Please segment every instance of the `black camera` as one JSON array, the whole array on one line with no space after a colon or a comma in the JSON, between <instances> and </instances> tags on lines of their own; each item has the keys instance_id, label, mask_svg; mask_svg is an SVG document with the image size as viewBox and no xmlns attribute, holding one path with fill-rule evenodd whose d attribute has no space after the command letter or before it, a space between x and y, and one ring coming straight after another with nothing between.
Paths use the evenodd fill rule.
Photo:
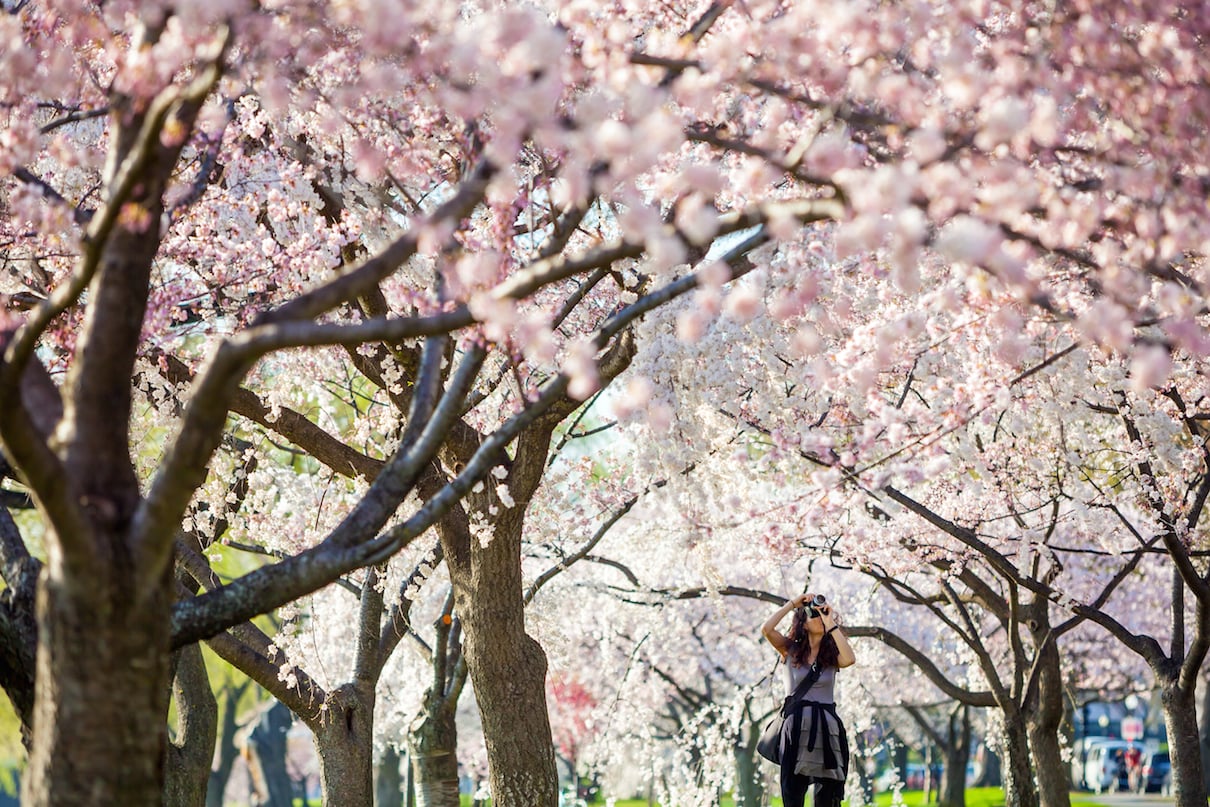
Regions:
<instances>
[{"instance_id":1,"label":"black camera","mask_svg":"<svg viewBox=\"0 0 1210 807\"><path fill-rule=\"evenodd\" d=\"M821 615L820 608L826 604L826 598L820 594L815 594L806 606L806 615L808 619L814 618Z\"/></svg>"}]
</instances>

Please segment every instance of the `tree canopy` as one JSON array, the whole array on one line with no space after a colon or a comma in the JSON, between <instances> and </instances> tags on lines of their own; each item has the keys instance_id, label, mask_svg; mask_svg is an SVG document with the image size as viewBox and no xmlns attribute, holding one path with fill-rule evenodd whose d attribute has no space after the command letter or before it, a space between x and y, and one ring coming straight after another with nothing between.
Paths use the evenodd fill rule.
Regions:
<instances>
[{"instance_id":1,"label":"tree canopy","mask_svg":"<svg viewBox=\"0 0 1210 807\"><path fill-rule=\"evenodd\" d=\"M1209 488L1202 422L1206 331L1208 11L1198 5L1017 2L436 3L429 0L166 3L155 0L4 0L0 15L0 675L29 733L31 804L150 803L161 796L172 653L205 639L265 658L273 649L252 620L342 579L358 589L362 637L385 635L396 615L383 597L386 563L432 530L448 569L498 802L554 805L553 762L542 647L526 632L524 545L544 513L564 513L585 502L569 488L594 484L606 513L629 507L644 490L765 513L766 559L800 550L801 529L845 562L889 572L949 564L957 576L975 554L1034 605L1071 609L1076 592L1111 591L1154 548L1175 570L1170 647L1105 615L1095 592L1073 612L1099 623L1158 671L1179 667L1168 683L1175 714L1188 712L1193 676L1209 644L1210 584L1197 557L1200 516ZM573 432L583 404L627 373L621 392L599 399L644 440L629 469L553 468L559 435ZM1116 579L1057 589L1057 537L1126 553ZM226 580L214 569L224 543L256 548L268 561ZM900 530L904 510L930 523L930 552ZM694 530L691 551L726 555L713 529ZM757 477L727 492L731 462L756 463ZM559 709L582 701L579 681L556 678ZM1185 645L1186 588L1196 601L1196 625ZM1189 755L1173 754L1179 781L1193 781ZM1045 631L1035 636L1037 659L1050 651ZM1015 599L994 619L1019 620ZM357 656L380 673L386 656ZM514 690L489 671L509 668ZM1183 805L1205 792L1178 788Z\"/></svg>"}]
</instances>

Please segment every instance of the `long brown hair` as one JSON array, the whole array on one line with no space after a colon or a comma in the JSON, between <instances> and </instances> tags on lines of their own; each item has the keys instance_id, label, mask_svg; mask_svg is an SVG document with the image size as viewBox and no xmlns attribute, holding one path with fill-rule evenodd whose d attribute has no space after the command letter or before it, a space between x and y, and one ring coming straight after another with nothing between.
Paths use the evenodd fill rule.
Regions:
<instances>
[{"instance_id":1,"label":"long brown hair","mask_svg":"<svg viewBox=\"0 0 1210 807\"><path fill-rule=\"evenodd\" d=\"M805 666L810 652L809 637L806 628L807 617L805 608L797 608L795 612L789 636L789 646L787 650L787 659L796 666ZM830 667L838 667L839 655L839 649L831 634L825 634L821 640L815 661L821 670Z\"/></svg>"}]
</instances>

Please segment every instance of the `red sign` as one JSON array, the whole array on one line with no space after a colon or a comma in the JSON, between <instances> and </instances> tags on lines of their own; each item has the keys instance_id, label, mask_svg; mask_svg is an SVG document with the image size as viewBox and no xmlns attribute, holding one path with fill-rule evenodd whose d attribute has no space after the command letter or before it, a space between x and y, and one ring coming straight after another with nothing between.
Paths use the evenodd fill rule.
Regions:
<instances>
[{"instance_id":1,"label":"red sign","mask_svg":"<svg viewBox=\"0 0 1210 807\"><path fill-rule=\"evenodd\" d=\"M1143 738L1144 726L1143 722L1139 717L1124 717L1121 722L1122 739L1129 741L1137 740Z\"/></svg>"}]
</instances>

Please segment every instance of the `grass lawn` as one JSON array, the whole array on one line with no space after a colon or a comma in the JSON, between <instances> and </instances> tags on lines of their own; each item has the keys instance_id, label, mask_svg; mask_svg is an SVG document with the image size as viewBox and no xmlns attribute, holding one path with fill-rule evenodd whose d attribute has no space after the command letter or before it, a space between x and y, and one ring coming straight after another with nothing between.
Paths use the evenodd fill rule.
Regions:
<instances>
[{"instance_id":1,"label":"grass lawn","mask_svg":"<svg viewBox=\"0 0 1210 807\"><path fill-rule=\"evenodd\" d=\"M1003 789L996 787L992 788L971 788L966 790L966 807L1003 807L1004 803ZM925 807L924 790L905 790L902 792L903 798L903 803L909 807ZM892 802L892 793L882 793L875 796L875 804L879 807L888 807ZM933 794L934 800L937 795Z\"/></svg>"},{"instance_id":2,"label":"grass lawn","mask_svg":"<svg viewBox=\"0 0 1210 807\"><path fill-rule=\"evenodd\" d=\"M966 807L1004 807L1004 796L1001 788L974 788L966 790ZM1104 807L1100 802L1096 801L1094 795L1071 792L1071 807ZM903 802L906 807L925 807L924 792L920 790L904 791L903 792ZM892 795L888 793L875 796L875 804L879 807L890 807Z\"/></svg>"},{"instance_id":3,"label":"grass lawn","mask_svg":"<svg viewBox=\"0 0 1210 807\"><path fill-rule=\"evenodd\" d=\"M1003 791L999 788L975 788L966 790L966 807L1004 807ZM923 791L914 791L904 790L903 795L903 802L906 807L926 807L923 797ZM1093 797L1083 794L1071 793L1071 807L1103 807ZM645 799L617 800L614 807L647 807L648 803ZM890 807L892 794L885 793L875 796L876 807ZM734 807L730 797L724 797L718 807ZM781 807L781 798L774 797L771 801L771 807ZM462 803L463 807L469 807L471 801L464 795ZM603 806L606 802L598 802L592 807Z\"/></svg>"}]
</instances>

